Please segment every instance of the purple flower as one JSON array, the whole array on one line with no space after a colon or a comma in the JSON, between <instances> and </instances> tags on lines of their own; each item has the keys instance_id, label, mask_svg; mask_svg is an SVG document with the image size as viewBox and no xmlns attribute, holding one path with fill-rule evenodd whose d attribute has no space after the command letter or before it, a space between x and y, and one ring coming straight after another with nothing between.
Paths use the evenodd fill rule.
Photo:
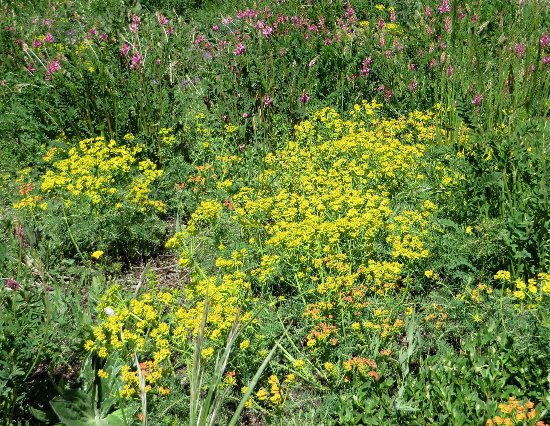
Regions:
<instances>
[{"instance_id":1,"label":"purple flower","mask_svg":"<svg viewBox=\"0 0 550 426\"><path fill-rule=\"evenodd\" d=\"M273 29L269 26L262 31L262 32L265 37L269 38L271 35L273 31Z\"/></svg>"},{"instance_id":2,"label":"purple flower","mask_svg":"<svg viewBox=\"0 0 550 426\"><path fill-rule=\"evenodd\" d=\"M11 277L9 277L6 283L5 287L8 289L13 290L17 290L20 288L20 284Z\"/></svg>"},{"instance_id":3,"label":"purple flower","mask_svg":"<svg viewBox=\"0 0 550 426\"><path fill-rule=\"evenodd\" d=\"M520 43L516 43L515 46L515 52L517 57L522 59L525 53L525 45Z\"/></svg>"},{"instance_id":4,"label":"purple flower","mask_svg":"<svg viewBox=\"0 0 550 426\"><path fill-rule=\"evenodd\" d=\"M264 102L264 106L267 108L268 107L272 104L272 100L269 95L266 95Z\"/></svg>"},{"instance_id":5,"label":"purple flower","mask_svg":"<svg viewBox=\"0 0 550 426\"><path fill-rule=\"evenodd\" d=\"M219 27L218 25L214 25L213 24L212 29L214 32L218 32L219 31Z\"/></svg>"},{"instance_id":6,"label":"purple flower","mask_svg":"<svg viewBox=\"0 0 550 426\"><path fill-rule=\"evenodd\" d=\"M108 34L106 32L102 32L99 37L100 40L104 42L108 40Z\"/></svg>"},{"instance_id":7,"label":"purple flower","mask_svg":"<svg viewBox=\"0 0 550 426\"><path fill-rule=\"evenodd\" d=\"M240 41L237 45L237 47L233 52L235 56L239 56L243 54L244 53L246 49L243 43L241 42Z\"/></svg>"},{"instance_id":8,"label":"purple flower","mask_svg":"<svg viewBox=\"0 0 550 426\"><path fill-rule=\"evenodd\" d=\"M347 19L351 18L354 14L355 16L355 12L354 10L348 2L348 6L344 16Z\"/></svg>"},{"instance_id":9,"label":"purple flower","mask_svg":"<svg viewBox=\"0 0 550 426\"><path fill-rule=\"evenodd\" d=\"M543 63L545 66L550 63L550 56L547 56L543 58Z\"/></svg>"},{"instance_id":10,"label":"purple flower","mask_svg":"<svg viewBox=\"0 0 550 426\"><path fill-rule=\"evenodd\" d=\"M47 63L46 68L45 80L47 81L51 80L51 75L52 77L53 73L61 69L60 62L57 58Z\"/></svg>"},{"instance_id":11,"label":"purple flower","mask_svg":"<svg viewBox=\"0 0 550 426\"><path fill-rule=\"evenodd\" d=\"M438 9L440 13L440 14L449 13L451 10L450 5L448 0L443 0L441 4Z\"/></svg>"},{"instance_id":12,"label":"purple flower","mask_svg":"<svg viewBox=\"0 0 550 426\"><path fill-rule=\"evenodd\" d=\"M35 39L33 42L33 47L35 48L39 48L37 47L41 46L41 42L39 40Z\"/></svg>"},{"instance_id":13,"label":"purple flower","mask_svg":"<svg viewBox=\"0 0 550 426\"><path fill-rule=\"evenodd\" d=\"M383 29L385 25L385 24L384 20L380 19L377 23L377 25L379 29Z\"/></svg>"},{"instance_id":14,"label":"purple flower","mask_svg":"<svg viewBox=\"0 0 550 426\"><path fill-rule=\"evenodd\" d=\"M303 104L307 103L310 99L310 97L306 91L304 90L302 94L299 98L300 101L302 105Z\"/></svg>"},{"instance_id":15,"label":"purple flower","mask_svg":"<svg viewBox=\"0 0 550 426\"><path fill-rule=\"evenodd\" d=\"M52 43L54 42L54 38L52 34L51 33L48 33L44 36L43 41L46 42Z\"/></svg>"},{"instance_id":16,"label":"purple flower","mask_svg":"<svg viewBox=\"0 0 550 426\"><path fill-rule=\"evenodd\" d=\"M546 30L540 39L540 44L543 50L544 49L550 44L550 38L548 32Z\"/></svg>"},{"instance_id":17,"label":"purple flower","mask_svg":"<svg viewBox=\"0 0 550 426\"><path fill-rule=\"evenodd\" d=\"M130 48L129 44L123 43L120 49L120 54L125 57L128 56Z\"/></svg>"},{"instance_id":18,"label":"purple flower","mask_svg":"<svg viewBox=\"0 0 550 426\"><path fill-rule=\"evenodd\" d=\"M482 95L478 93L472 101L472 104L475 106L479 106L481 103L483 99L483 97Z\"/></svg>"}]
</instances>

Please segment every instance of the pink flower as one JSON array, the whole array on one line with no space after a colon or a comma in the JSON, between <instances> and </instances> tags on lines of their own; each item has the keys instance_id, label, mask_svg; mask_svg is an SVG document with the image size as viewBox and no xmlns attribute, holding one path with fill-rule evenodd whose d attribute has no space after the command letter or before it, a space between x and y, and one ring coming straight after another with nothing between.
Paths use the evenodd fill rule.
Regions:
<instances>
[{"instance_id":1,"label":"pink flower","mask_svg":"<svg viewBox=\"0 0 550 426\"><path fill-rule=\"evenodd\" d=\"M361 73L363 76L367 76L368 75L370 71L370 67L372 60L373 59L369 56L370 57L365 58L362 63L362 68Z\"/></svg>"},{"instance_id":2,"label":"pink flower","mask_svg":"<svg viewBox=\"0 0 550 426\"><path fill-rule=\"evenodd\" d=\"M169 22L168 18L161 14L158 19L160 24L163 26L166 26Z\"/></svg>"},{"instance_id":3,"label":"pink flower","mask_svg":"<svg viewBox=\"0 0 550 426\"><path fill-rule=\"evenodd\" d=\"M33 42L33 47L35 48L39 48L37 47L41 46L41 42L39 40L35 39Z\"/></svg>"},{"instance_id":4,"label":"pink flower","mask_svg":"<svg viewBox=\"0 0 550 426\"><path fill-rule=\"evenodd\" d=\"M301 104L303 104L307 103L310 99L310 97L306 91L304 90L302 94L299 98Z\"/></svg>"},{"instance_id":5,"label":"pink flower","mask_svg":"<svg viewBox=\"0 0 550 426\"><path fill-rule=\"evenodd\" d=\"M383 29L385 25L385 24L384 20L380 19L377 23L377 25L379 29Z\"/></svg>"},{"instance_id":6,"label":"pink flower","mask_svg":"<svg viewBox=\"0 0 550 426\"><path fill-rule=\"evenodd\" d=\"M447 69L447 77L450 78L452 77L454 70L454 69L450 63Z\"/></svg>"},{"instance_id":7,"label":"pink flower","mask_svg":"<svg viewBox=\"0 0 550 426\"><path fill-rule=\"evenodd\" d=\"M450 16L447 16L445 19L444 27L446 32L449 33L451 32L451 20Z\"/></svg>"},{"instance_id":8,"label":"pink flower","mask_svg":"<svg viewBox=\"0 0 550 426\"><path fill-rule=\"evenodd\" d=\"M471 19L472 23L474 23L475 24L478 20L478 16L477 14L473 14Z\"/></svg>"},{"instance_id":9,"label":"pink flower","mask_svg":"<svg viewBox=\"0 0 550 426\"><path fill-rule=\"evenodd\" d=\"M141 55L140 55L138 51L134 51L131 61L130 69L138 69L142 67L143 67L143 59Z\"/></svg>"},{"instance_id":10,"label":"pink flower","mask_svg":"<svg viewBox=\"0 0 550 426\"><path fill-rule=\"evenodd\" d=\"M390 14L390 20L392 23L395 22L396 18L395 11L394 9L391 9Z\"/></svg>"},{"instance_id":11,"label":"pink flower","mask_svg":"<svg viewBox=\"0 0 550 426\"><path fill-rule=\"evenodd\" d=\"M325 38L324 43L325 45L329 45L332 44L332 40L329 38Z\"/></svg>"},{"instance_id":12,"label":"pink flower","mask_svg":"<svg viewBox=\"0 0 550 426\"><path fill-rule=\"evenodd\" d=\"M451 10L450 5L448 0L443 0L441 4L438 9L440 13L440 14L449 13Z\"/></svg>"},{"instance_id":13,"label":"pink flower","mask_svg":"<svg viewBox=\"0 0 550 426\"><path fill-rule=\"evenodd\" d=\"M483 97L482 95L478 93L472 101L472 104L475 106L479 106L481 103L483 99Z\"/></svg>"},{"instance_id":14,"label":"pink flower","mask_svg":"<svg viewBox=\"0 0 550 426\"><path fill-rule=\"evenodd\" d=\"M269 95L266 95L264 102L264 106L267 107L268 107L272 104L272 100Z\"/></svg>"},{"instance_id":15,"label":"pink flower","mask_svg":"<svg viewBox=\"0 0 550 426\"><path fill-rule=\"evenodd\" d=\"M242 118L245 119L247 119L249 117L248 112L247 114L246 112L242 114Z\"/></svg>"},{"instance_id":16,"label":"pink flower","mask_svg":"<svg viewBox=\"0 0 550 426\"><path fill-rule=\"evenodd\" d=\"M129 54L130 46L128 44L124 43L123 43L120 49L120 54L125 57Z\"/></svg>"},{"instance_id":17,"label":"pink flower","mask_svg":"<svg viewBox=\"0 0 550 426\"><path fill-rule=\"evenodd\" d=\"M550 44L550 38L548 32L546 30L540 39L540 44L543 50L544 49Z\"/></svg>"},{"instance_id":18,"label":"pink flower","mask_svg":"<svg viewBox=\"0 0 550 426\"><path fill-rule=\"evenodd\" d=\"M17 290L20 288L20 284L11 277L9 277L6 283L5 287L8 289L13 290Z\"/></svg>"},{"instance_id":19,"label":"pink flower","mask_svg":"<svg viewBox=\"0 0 550 426\"><path fill-rule=\"evenodd\" d=\"M416 77L414 77L409 86L409 89L411 93L415 90L417 86L417 82Z\"/></svg>"},{"instance_id":20,"label":"pink flower","mask_svg":"<svg viewBox=\"0 0 550 426\"><path fill-rule=\"evenodd\" d=\"M432 11L430 7L428 6L426 6L425 11L425 15L428 19L429 18L432 16Z\"/></svg>"},{"instance_id":21,"label":"pink flower","mask_svg":"<svg viewBox=\"0 0 550 426\"><path fill-rule=\"evenodd\" d=\"M29 64L26 66L26 70L31 74L35 74L33 73L37 71L36 70L33 65L34 64Z\"/></svg>"},{"instance_id":22,"label":"pink flower","mask_svg":"<svg viewBox=\"0 0 550 426\"><path fill-rule=\"evenodd\" d=\"M106 32L102 32L99 37L100 40L104 42L108 40L108 34Z\"/></svg>"},{"instance_id":23,"label":"pink flower","mask_svg":"<svg viewBox=\"0 0 550 426\"><path fill-rule=\"evenodd\" d=\"M233 52L235 56L239 56L243 54L244 53L246 49L243 43L239 42L237 45L237 47Z\"/></svg>"},{"instance_id":24,"label":"pink flower","mask_svg":"<svg viewBox=\"0 0 550 426\"><path fill-rule=\"evenodd\" d=\"M139 29L140 21L140 17L136 15L134 15L132 19L132 21L130 25L130 31L134 33L138 31Z\"/></svg>"},{"instance_id":25,"label":"pink flower","mask_svg":"<svg viewBox=\"0 0 550 426\"><path fill-rule=\"evenodd\" d=\"M549 64L550 62L550 56L547 56L543 58L543 63L545 66Z\"/></svg>"},{"instance_id":26,"label":"pink flower","mask_svg":"<svg viewBox=\"0 0 550 426\"><path fill-rule=\"evenodd\" d=\"M416 71L417 67L415 63L411 63L410 65L409 63L409 70L412 71Z\"/></svg>"},{"instance_id":27,"label":"pink flower","mask_svg":"<svg viewBox=\"0 0 550 426\"><path fill-rule=\"evenodd\" d=\"M355 15L355 11L354 10L348 2L348 6L344 16L347 20L348 19Z\"/></svg>"},{"instance_id":28,"label":"pink flower","mask_svg":"<svg viewBox=\"0 0 550 426\"><path fill-rule=\"evenodd\" d=\"M60 62L57 58L47 63L46 68L45 80L47 81L51 80L51 75L52 77L53 73L61 69Z\"/></svg>"},{"instance_id":29,"label":"pink flower","mask_svg":"<svg viewBox=\"0 0 550 426\"><path fill-rule=\"evenodd\" d=\"M43 41L46 42L52 43L54 42L54 38L52 34L51 33L47 33L44 37Z\"/></svg>"},{"instance_id":30,"label":"pink flower","mask_svg":"<svg viewBox=\"0 0 550 426\"><path fill-rule=\"evenodd\" d=\"M218 25L214 25L213 24L212 29L214 32L218 32L219 31L219 27Z\"/></svg>"},{"instance_id":31,"label":"pink flower","mask_svg":"<svg viewBox=\"0 0 550 426\"><path fill-rule=\"evenodd\" d=\"M233 18L230 16L226 17L228 18L222 18L221 22L222 22L223 25L228 25L233 22Z\"/></svg>"},{"instance_id":32,"label":"pink flower","mask_svg":"<svg viewBox=\"0 0 550 426\"><path fill-rule=\"evenodd\" d=\"M525 53L525 45L520 43L516 43L515 46L515 52L517 57L522 59Z\"/></svg>"},{"instance_id":33,"label":"pink flower","mask_svg":"<svg viewBox=\"0 0 550 426\"><path fill-rule=\"evenodd\" d=\"M262 31L262 32L265 37L269 38L271 35L273 31L273 29L269 26Z\"/></svg>"}]
</instances>

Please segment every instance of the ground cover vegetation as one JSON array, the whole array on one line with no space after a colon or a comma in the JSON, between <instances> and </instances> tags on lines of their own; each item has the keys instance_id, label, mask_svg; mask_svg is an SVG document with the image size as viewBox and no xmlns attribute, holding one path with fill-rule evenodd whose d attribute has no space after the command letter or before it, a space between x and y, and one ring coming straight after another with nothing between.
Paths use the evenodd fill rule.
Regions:
<instances>
[{"instance_id":1,"label":"ground cover vegetation","mask_svg":"<svg viewBox=\"0 0 550 426\"><path fill-rule=\"evenodd\" d=\"M0 1L0 420L1 424L132 425L538 425L550 423L550 158L548 118L550 107L550 6L544 0L498 1L242 0L201 2L188 0Z\"/></svg>"}]
</instances>

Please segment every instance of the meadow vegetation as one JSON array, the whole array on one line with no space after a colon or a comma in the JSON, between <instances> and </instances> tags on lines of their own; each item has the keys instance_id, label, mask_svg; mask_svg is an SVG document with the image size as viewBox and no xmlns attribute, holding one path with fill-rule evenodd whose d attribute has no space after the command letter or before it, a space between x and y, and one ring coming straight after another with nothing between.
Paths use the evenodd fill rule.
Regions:
<instances>
[{"instance_id":1,"label":"meadow vegetation","mask_svg":"<svg viewBox=\"0 0 550 426\"><path fill-rule=\"evenodd\" d=\"M0 420L1 424L132 425L546 425L550 420L550 6L543 0L498 1L244 0L135 0L0 1Z\"/></svg>"}]
</instances>

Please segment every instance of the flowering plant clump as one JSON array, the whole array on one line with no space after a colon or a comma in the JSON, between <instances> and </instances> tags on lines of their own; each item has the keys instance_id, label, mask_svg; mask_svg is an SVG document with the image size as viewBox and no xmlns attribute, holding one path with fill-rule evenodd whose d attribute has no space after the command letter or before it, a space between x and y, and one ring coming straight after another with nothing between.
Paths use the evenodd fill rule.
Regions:
<instances>
[{"instance_id":1,"label":"flowering plant clump","mask_svg":"<svg viewBox=\"0 0 550 426\"><path fill-rule=\"evenodd\" d=\"M380 103L362 101L344 118L331 108L324 108L296 126L294 137L285 147L265 156L266 168L259 177L257 187L245 186L221 199L204 199L191 216L185 231L174 236L166 246L180 250L180 266L192 265L193 254L187 248L193 236L215 226L223 216L238 224L249 248L224 255L225 247L214 264L223 276L221 287L211 290L231 296L231 290L225 289L227 281L243 289L279 293L281 284L301 300L303 310L298 320L307 324L303 343L330 381L340 381L338 351L346 336L346 345L367 341L369 335L388 340L403 333L406 311L393 306L392 297L405 291L413 273L429 256L427 242L435 229L431 219L437 212L437 197L429 198L429 188L434 187L441 193L448 191L462 178L457 172L452 172L442 163L423 165L424 155L436 144L435 112L416 112L404 117L388 119L379 116ZM405 192L425 192L424 198L407 200L406 206L398 200ZM231 298L226 299L226 309L232 306ZM372 377L379 375L373 368Z\"/></svg>"}]
</instances>

